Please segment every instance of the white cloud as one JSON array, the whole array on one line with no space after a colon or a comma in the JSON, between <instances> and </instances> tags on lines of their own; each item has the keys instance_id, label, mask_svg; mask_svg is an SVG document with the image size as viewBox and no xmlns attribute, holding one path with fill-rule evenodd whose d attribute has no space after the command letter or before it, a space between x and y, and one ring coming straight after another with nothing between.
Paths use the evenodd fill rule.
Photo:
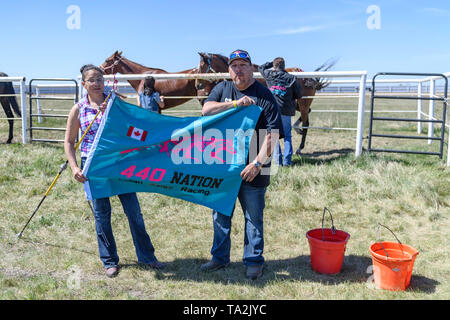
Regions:
<instances>
[{"instance_id":1,"label":"white cloud","mask_svg":"<svg viewBox=\"0 0 450 320\"><path fill-rule=\"evenodd\" d=\"M274 33L274 35L286 35L295 34L312 32L314 31L327 29L329 27L322 25L318 25L320 26L303 26L298 28L294 28L282 30L280 30Z\"/></svg>"},{"instance_id":2,"label":"white cloud","mask_svg":"<svg viewBox=\"0 0 450 320\"><path fill-rule=\"evenodd\" d=\"M303 26L296 28L285 29L273 31L272 32L253 34L244 34L225 36L224 38L229 39L227 40L233 39L231 40L238 39L244 39L257 38L273 36L291 35L296 34L312 32L329 28L329 27L323 25L320 25L316 26Z\"/></svg>"}]
</instances>

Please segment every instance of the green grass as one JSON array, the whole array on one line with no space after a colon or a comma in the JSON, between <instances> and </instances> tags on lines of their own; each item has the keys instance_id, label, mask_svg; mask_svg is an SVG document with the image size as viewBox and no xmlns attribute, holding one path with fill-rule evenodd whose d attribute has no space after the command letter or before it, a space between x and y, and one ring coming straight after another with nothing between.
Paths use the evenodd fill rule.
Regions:
<instances>
[{"instance_id":1,"label":"green grass","mask_svg":"<svg viewBox=\"0 0 450 320\"><path fill-rule=\"evenodd\" d=\"M242 262L244 222L239 203L233 219L231 263L228 268L212 273L200 273L199 266L210 258L212 239L211 211L198 205L156 194L139 194L143 214L159 260L168 265L163 271L147 270L138 265L126 218L116 197L112 198L113 213L112 222L122 269L116 279L106 279L98 255L94 223L81 186L72 179L70 169L64 172L28 227L20 240L16 236L40 201L65 159L62 144L36 143L20 145L20 126L16 124L16 135L12 145L0 144L0 189L2 196L0 207L0 299L299 299L450 299L449 257L450 171L438 157L404 154L365 153L358 159L354 158L355 132L310 130L303 155L293 157L295 166L279 169L272 179L266 196L265 223L265 268L263 277L256 281L247 280ZM377 222L390 226L402 242L417 248L420 252L415 264L410 287L403 293L375 289L369 282L371 259L368 247L377 240ZM305 235L308 230L320 227L324 206L332 212L335 226L351 234L341 274L332 276L320 275L311 270L308 243ZM311 126L355 126L357 115L320 113L312 112ZM199 110L189 115L200 113L198 103L192 102L170 111L172 115L188 115L181 110ZM392 128L387 125L377 129L411 134L415 133L414 123ZM327 99L313 102L312 109L325 109L329 105L339 107L338 103ZM437 146L408 141L406 148L436 150ZM0 141L7 140L6 120L0 123ZM386 230L381 231L382 240L394 241L393 236ZM345 109L356 108L356 100L344 100ZM415 110L413 106L397 103L391 107ZM294 145L298 146L301 137L293 133ZM331 220L327 217L324 225L329 226Z\"/></svg>"}]
</instances>

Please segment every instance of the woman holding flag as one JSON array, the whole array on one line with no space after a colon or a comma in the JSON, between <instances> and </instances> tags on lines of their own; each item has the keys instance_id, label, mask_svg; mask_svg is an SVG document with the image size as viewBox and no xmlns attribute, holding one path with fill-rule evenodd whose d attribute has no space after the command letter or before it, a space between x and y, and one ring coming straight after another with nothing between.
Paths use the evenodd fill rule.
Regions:
<instances>
[{"instance_id":1,"label":"woman holding flag","mask_svg":"<svg viewBox=\"0 0 450 320\"><path fill-rule=\"evenodd\" d=\"M75 180L82 183L88 180L82 175L82 169L92 146L102 117L95 117L98 111L103 112L106 106L104 87L103 73L101 69L91 64L83 66L80 70L82 77L82 84L88 93L70 110L64 144L65 152ZM157 260L154 254L154 248L146 230L136 193L127 193L118 195L128 220L136 252L138 263L160 270L164 265ZM107 277L117 276L119 259L111 224L111 207L109 198L93 199L94 213L100 259L103 263ZM87 134L81 143L81 166L78 166L76 158L75 144L80 128L83 134L88 128ZM93 122L90 128L87 127Z\"/></svg>"}]
</instances>

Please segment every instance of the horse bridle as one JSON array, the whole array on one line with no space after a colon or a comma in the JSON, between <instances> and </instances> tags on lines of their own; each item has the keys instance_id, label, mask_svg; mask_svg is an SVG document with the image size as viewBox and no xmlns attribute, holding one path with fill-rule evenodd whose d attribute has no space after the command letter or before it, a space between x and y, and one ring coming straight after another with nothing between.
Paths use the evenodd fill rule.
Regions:
<instances>
[{"instance_id":1,"label":"horse bridle","mask_svg":"<svg viewBox=\"0 0 450 320\"><path fill-rule=\"evenodd\" d=\"M106 70L111 69L112 67L112 69L111 73L114 74L114 69L123 59L123 58L121 55L120 58L116 60L114 60L114 61L111 65L104 68L100 66L100 67L105 74L106 72Z\"/></svg>"},{"instance_id":2,"label":"horse bridle","mask_svg":"<svg viewBox=\"0 0 450 320\"><path fill-rule=\"evenodd\" d=\"M217 73L217 71L212 68L211 58L209 54L205 54L205 56L202 56L202 58L206 58L204 57L206 56L207 68L205 72L203 73ZM202 81L207 81L211 84L217 84L218 81L217 80L207 79ZM197 88L197 90L203 90L198 88ZM199 70L200 72L200 68L198 68ZM203 59L204 61L206 60L204 59Z\"/></svg>"},{"instance_id":3,"label":"horse bridle","mask_svg":"<svg viewBox=\"0 0 450 320\"><path fill-rule=\"evenodd\" d=\"M118 90L118 86L117 88L118 81L116 78L116 73L114 73L114 68L122 61L123 57L121 55L120 58L116 60L109 66L104 68L101 65L100 68L105 75L107 70L112 68L111 73L114 77L113 82L113 90L117 92ZM109 84L109 79L108 82ZM114 58L115 60L115 57Z\"/></svg>"},{"instance_id":4,"label":"horse bridle","mask_svg":"<svg viewBox=\"0 0 450 320\"><path fill-rule=\"evenodd\" d=\"M210 54L206 54L207 58L207 62L208 64L207 69L205 73L209 73L209 71L213 71L211 72L216 73L216 71L212 68L211 59L209 55Z\"/></svg>"}]
</instances>

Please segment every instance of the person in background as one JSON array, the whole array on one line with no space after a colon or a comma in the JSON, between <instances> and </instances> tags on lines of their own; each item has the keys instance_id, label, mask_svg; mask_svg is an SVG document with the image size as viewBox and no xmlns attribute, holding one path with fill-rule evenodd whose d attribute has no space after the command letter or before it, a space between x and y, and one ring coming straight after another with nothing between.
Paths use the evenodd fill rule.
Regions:
<instances>
[{"instance_id":1,"label":"person in background","mask_svg":"<svg viewBox=\"0 0 450 320\"><path fill-rule=\"evenodd\" d=\"M146 78L140 86L138 90L138 98L137 96L138 105L143 108L151 111L160 113L160 109L164 107L164 96L160 96L160 95L155 89L155 79L151 76Z\"/></svg>"},{"instance_id":2,"label":"person in background","mask_svg":"<svg viewBox=\"0 0 450 320\"><path fill-rule=\"evenodd\" d=\"M285 60L281 57L277 57L272 62L268 62L258 67L258 70L264 78L266 80L267 86L274 96L280 108L284 134L284 152L282 156L280 143L278 142L275 148L273 157L275 162L280 165L287 166L292 165L292 156L293 152L291 130L292 130L291 119L295 114L297 105L295 100L302 97L302 89L295 76L292 75L285 71Z\"/></svg>"},{"instance_id":3,"label":"person in background","mask_svg":"<svg viewBox=\"0 0 450 320\"><path fill-rule=\"evenodd\" d=\"M81 153L81 166L77 164L75 148L74 146L80 129L84 133L98 112L103 112L106 106L103 74L102 70L93 65L86 65L81 68L82 84L88 93L78 102L74 105L69 114L64 143L65 152L75 180L81 183L88 181L81 172L92 145L101 121L101 115L96 118L80 145ZM118 195L128 220L139 264L160 270L164 265L157 260L154 254L154 248L150 238L146 231L144 222L139 203L136 193L128 193ZM104 266L106 274L110 278L117 275L119 259L111 224L111 206L109 197L99 199L93 199L95 222L100 258Z\"/></svg>"},{"instance_id":4,"label":"person in background","mask_svg":"<svg viewBox=\"0 0 450 320\"><path fill-rule=\"evenodd\" d=\"M230 75L233 81L224 81L215 86L206 100L202 110L203 115L212 115L233 108L255 104L262 108L252 139L251 144L256 143L256 154L249 154L247 164L241 173L242 183L238 195L239 200L245 216L245 228L243 261L247 268L246 276L254 281L263 274L264 256L263 212L265 205L265 194L270 181L270 174L261 174L262 166L270 169L270 158L272 151L272 147L278 139L279 135L283 136L281 119L279 108L270 91L259 82L254 80L251 59L247 51L241 50L235 50L230 54L228 62ZM213 219L214 237L211 251L212 259L208 262L202 265L200 269L204 271L214 271L227 266L230 261L231 235L231 222L233 214L228 216L213 210Z\"/></svg>"}]
</instances>

